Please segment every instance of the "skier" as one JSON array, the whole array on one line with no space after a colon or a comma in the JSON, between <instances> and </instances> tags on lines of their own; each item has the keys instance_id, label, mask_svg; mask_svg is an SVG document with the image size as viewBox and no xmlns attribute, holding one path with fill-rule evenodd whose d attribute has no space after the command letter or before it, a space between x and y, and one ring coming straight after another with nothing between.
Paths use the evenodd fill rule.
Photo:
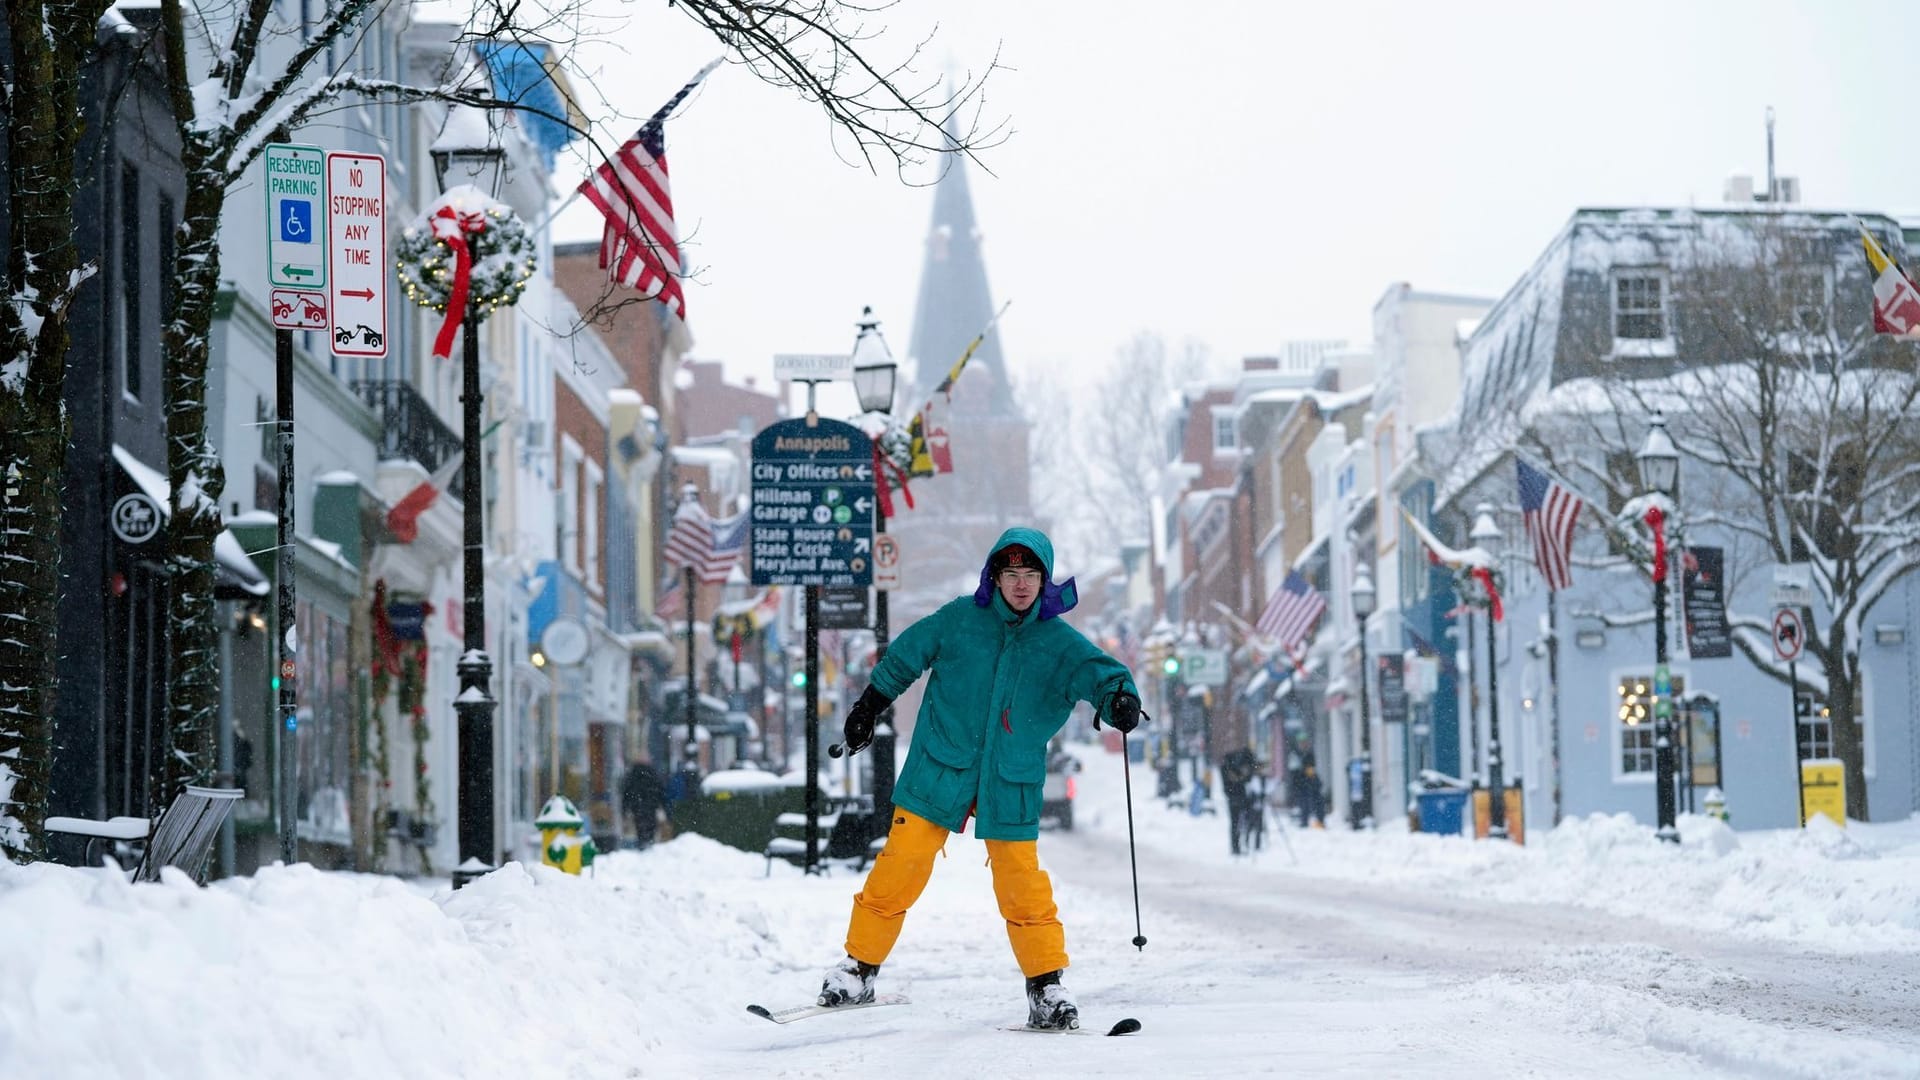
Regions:
<instances>
[{"instance_id":1,"label":"skier","mask_svg":"<svg viewBox=\"0 0 1920 1080\"><path fill-rule=\"evenodd\" d=\"M1049 742L1081 699L1096 707L1095 727L1103 720L1122 732L1132 731L1142 719L1138 692L1126 669L1058 617L1078 602L1073 583L1052 581L1052 544L1039 530L1015 527L1002 534L986 560L976 592L954 599L895 638L844 722L845 746L854 753L871 743L875 719L924 672L930 673L907 760L894 791L894 815L887 842L852 905L845 958L825 975L817 1002L824 1007L872 1002L877 972L897 940L907 911L923 891L947 837L974 819L974 834L986 843L996 894L1015 957L1026 979L1029 1027L1061 1030L1079 1027L1077 1007L1059 977L1069 962L1049 876L1038 865L1036 845Z\"/></svg>"}]
</instances>

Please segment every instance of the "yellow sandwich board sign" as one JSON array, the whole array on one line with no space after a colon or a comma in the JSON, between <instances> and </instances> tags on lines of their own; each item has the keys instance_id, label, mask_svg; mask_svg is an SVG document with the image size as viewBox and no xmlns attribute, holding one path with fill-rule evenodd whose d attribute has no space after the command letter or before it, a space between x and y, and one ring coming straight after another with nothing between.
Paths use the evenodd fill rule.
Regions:
<instances>
[{"instance_id":1,"label":"yellow sandwich board sign","mask_svg":"<svg viewBox=\"0 0 1920 1080\"><path fill-rule=\"evenodd\" d=\"M1845 773L1843 761L1834 758L1804 759L1800 764L1803 789L1803 827L1814 814L1823 814L1843 828L1846 822Z\"/></svg>"}]
</instances>

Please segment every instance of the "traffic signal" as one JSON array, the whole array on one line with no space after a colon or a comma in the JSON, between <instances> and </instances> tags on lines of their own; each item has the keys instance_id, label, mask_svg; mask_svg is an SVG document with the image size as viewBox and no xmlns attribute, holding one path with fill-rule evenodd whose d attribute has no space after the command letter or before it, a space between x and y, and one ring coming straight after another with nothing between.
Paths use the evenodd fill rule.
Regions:
<instances>
[{"instance_id":1,"label":"traffic signal","mask_svg":"<svg viewBox=\"0 0 1920 1080\"><path fill-rule=\"evenodd\" d=\"M1181 668L1181 661L1179 657L1174 655L1169 655L1162 662L1163 673L1168 677L1175 677L1179 675Z\"/></svg>"},{"instance_id":2,"label":"traffic signal","mask_svg":"<svg viewBox=\"0 0 1920 1080\"><path fill-rule=\"evenodd\" d=\"M791 673L790 680L791 686L795 689L804 689L807 683L807 676L805 670L796 670Z\"/></svg>"}]
</instances>

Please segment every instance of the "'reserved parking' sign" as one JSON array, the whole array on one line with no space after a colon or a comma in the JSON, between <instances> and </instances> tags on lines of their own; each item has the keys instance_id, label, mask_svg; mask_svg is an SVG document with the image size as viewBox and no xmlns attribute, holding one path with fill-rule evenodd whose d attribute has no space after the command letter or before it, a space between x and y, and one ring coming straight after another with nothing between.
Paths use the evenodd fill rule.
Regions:
<instances>
[{"instance_id":1,"label":"'reserved parking' sign","mask_svg":"<svg viewBox=\"0 0 1920 1080\"><path fill-rule=\"evenodd\" d=\"M288 144L267 144L263 154L267 191L269 283L271 287L310 290L324 290L327 279L327 216L326 181L323 150L319 146Z\"/></svg>"}]
</instances>

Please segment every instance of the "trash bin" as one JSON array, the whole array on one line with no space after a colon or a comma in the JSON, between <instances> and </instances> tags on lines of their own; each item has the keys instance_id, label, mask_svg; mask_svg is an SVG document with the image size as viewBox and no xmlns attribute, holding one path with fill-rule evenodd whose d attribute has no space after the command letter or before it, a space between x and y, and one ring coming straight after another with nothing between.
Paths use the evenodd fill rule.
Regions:
<instances>
[{"instance_id":1,"label":"trash bin","mask_svg":"<svg viewBox=\"0 0 1920 1080\"><path fill-rule=\"evenodd\" d=\"M1444 789L1421 792L1416 795L1421 832L1448 835L1459 835L1463 831L1466 807L1470 792L1463 790L1451 790Z\"/></svg>"}]
</instances>

